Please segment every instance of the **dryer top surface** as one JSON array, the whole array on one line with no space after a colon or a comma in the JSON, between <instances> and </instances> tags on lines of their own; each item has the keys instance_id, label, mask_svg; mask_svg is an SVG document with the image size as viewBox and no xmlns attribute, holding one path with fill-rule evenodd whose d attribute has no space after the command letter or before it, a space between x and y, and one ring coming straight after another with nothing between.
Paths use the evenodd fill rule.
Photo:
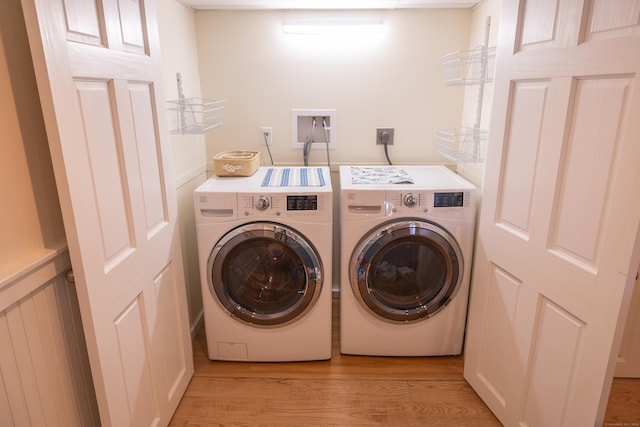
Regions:
<instances>
[{"instance_id":1,"label":"dryer top surface","mask_svg":"<svg viewBox=\"0 0 640 427\"><path fill-rule=\"evenodd\" d=\"M343 190L406 190L457 190L474 189L475 186L443 165L412 165L382 166L378 165L366 166L340 166L340 185Z\"/></svg>"}]
</instances>

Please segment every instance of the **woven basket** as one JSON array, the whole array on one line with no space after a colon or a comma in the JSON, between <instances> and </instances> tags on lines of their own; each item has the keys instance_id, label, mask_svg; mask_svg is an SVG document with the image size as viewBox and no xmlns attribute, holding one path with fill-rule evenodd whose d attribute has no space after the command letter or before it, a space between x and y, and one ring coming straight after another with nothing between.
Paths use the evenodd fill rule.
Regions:
<instances>
[{"instance_id":1,"label":"woven basket","mask_svg":"<svg viewBox=\"0 0 640 427\"><path fill-rule=\"evenodd\" d=\"M260 164L260 153L255 151L247 151L242 150L238 151L230 151L219 153L213 157L214 171L217 176L251 176L258 168Z\"/></svg>"}]
</instances>

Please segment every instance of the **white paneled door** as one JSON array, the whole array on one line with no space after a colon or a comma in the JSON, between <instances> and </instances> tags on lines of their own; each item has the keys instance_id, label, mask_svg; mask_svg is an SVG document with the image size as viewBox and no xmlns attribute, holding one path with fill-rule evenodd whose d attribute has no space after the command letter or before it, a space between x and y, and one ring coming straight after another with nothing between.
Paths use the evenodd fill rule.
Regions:
<instances>
[{"instance_id":1,"label":"white paneled door","mask_svg":"<svg viewBox=\"0 0 640 427\"><path fill-rule=\"evenodd\" d=\"M159 117L164 117L155 4L153 0L22 0L23 6L71 257L102 425L109 427L167 425L193 373L193 363L177 223L177 207L166 125Z\"/></svg>"},{"instance_id":2,"label":"white paneled door","mask_svg":"<svg viewBox=\"0 0 640 427\"><path fill-rule=\"evenodd\" d=\"M493 110L471 299L465 355L465 377L503 423L508 426L601 426L639 259L640 191L640 3L636 0L505 0L498 46Z\"/></svg>"}]
</instances>

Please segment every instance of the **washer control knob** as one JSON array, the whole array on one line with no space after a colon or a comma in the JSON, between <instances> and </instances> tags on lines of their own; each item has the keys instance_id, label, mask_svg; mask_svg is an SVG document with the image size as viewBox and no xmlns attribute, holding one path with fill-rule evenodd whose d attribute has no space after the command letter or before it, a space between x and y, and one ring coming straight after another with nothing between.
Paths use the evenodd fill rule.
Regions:
<instances>
[{"instance_id":1,"label":"washer control knob","mask_svg":"<svg viewBox=\"0 0 640 427\"><path fill-rule=\"evenodd\" d=\"M408 193L404 195L403 200L404 205L408 207L412 207L416 205L417 204L417 200L416 196L412 193Z\"/></svg>"},{"instance_id":2,"label":"washer control knob","mask_svg":"<svg viewBox=\"0 0 640 427\"><path fill-rule=\"evenodd\" d=\"M255 205L256 209L263 211L270 207L270 202L269 200L266 196L260 195L255 202Z\"/></svg>"}]
</instances>

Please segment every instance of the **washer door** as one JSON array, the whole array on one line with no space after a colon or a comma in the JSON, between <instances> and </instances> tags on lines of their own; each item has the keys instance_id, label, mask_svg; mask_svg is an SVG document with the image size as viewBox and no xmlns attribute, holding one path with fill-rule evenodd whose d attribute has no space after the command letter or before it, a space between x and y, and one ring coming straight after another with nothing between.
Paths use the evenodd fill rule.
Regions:
<instances>
[{"instance_id":1,"label":"washer door","mask_svg":"<svg viewBox=\"0 0 640 427\"><path fill-rule=\"evenodd\" d=\"M268 326L282 325L302 316L310 309L319 296L322 284L322 268L319 256L311 244L301 234L290 228L279 224L261 222L243 225L232 230L219 240L210 255L208 262L208 279L210 291L231 315L240 320L253 325Z\"/></svg>"},{"instance_id":2,"label":"washer door","mask_svg":"<svg viewBox=\"0 0 640 427\"><path fill-rule=\"evenodd\" d=\"M433 223L417 220L404 220L400 222L388 223L374 230L362 240L352 255L350 267L352 289L360 303L369 311L382 319L397 322L413 322L433 315L445 306L455 295L461 284L463 275L463 262L461 250L453 237L444 229Z\"/></svg>"}]
</instances>

